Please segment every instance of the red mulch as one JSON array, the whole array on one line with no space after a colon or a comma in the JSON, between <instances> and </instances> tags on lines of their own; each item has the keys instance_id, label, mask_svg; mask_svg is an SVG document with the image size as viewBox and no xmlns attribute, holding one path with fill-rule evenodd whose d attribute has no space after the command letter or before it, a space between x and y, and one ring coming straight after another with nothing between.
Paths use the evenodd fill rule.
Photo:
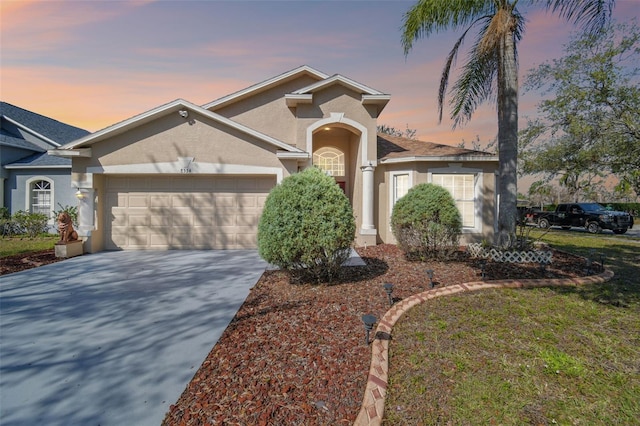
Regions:
<instances>
[{"instance_id":1,"label":"red mulch","mask_svg":"<svg viewBox=\"0 0 640 426\"><path fill-rule=\"evenodd\" d=\"M3 275L29 269L64 260L64 258L56 258L55 255L54 249L48 249L50 250L14 255L0 258L0 275Z\"/></svg>"},{"instance_id":2,"label":"red mulch","mask_svg":"<svg viewBox=\"0 0 640 426\"><path fill-rule=\"evenodd\" d=\"M336 425L353 423L359 411L367 378L371 356L370 347L365 344L365 334L361 316L370 313L380 319L389 307L389 301L382 285L387 282L394 284L393 297L398 300L429 289L425 269L434 269L436 286L444 286L480 280L480 270L478 261L461 258L455 262L407 262L395 245L380 245L357 250L368 266L345 268L339 281L331 285L313 285L291 284L286 274L280 271L269 271L264 274L176 403L172 404L163 425ZM584 260L564 253L554 252L553 264L543 273L537 265L487 264L487 279L574 277L584 275Z\"/></svg>"},{"instance_id":3,"label":"red mulch","mask_svg":"<svg viewBox=\"0 0 640 426\"><path fill-rule=\"evenodd\" d=\"M359 411L370 364L370 348L366 343L361 316L370 313L380 319L389 307L388 297L381 285L387 282L394 284L393 299L398 300L429 289L425 269L435 270L434 281L438 287L481 279L478 261L463 258L455 262L408 262L394 244L356 249L368 266L343 268L342 277L331 285L291 284L286 274L280 271L269 271L263 275L179 399L169 410L163 425L323 425L352 424ZM487 279L572 277L584 275L585 259L554 251L553 262L543 273L537 265L487 264ZM0 276L60 261L51 250L1 258Z\"/></svg>"}]
</instances>

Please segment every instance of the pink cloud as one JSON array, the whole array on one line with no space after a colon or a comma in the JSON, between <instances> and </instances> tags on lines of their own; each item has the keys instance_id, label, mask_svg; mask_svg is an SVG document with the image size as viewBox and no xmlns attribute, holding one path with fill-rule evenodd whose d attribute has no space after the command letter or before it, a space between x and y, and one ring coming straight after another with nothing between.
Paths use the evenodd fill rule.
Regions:
<instances>
[{"instance_id":1,"label":"pink cloud","mask_svg":"<svg viewBox=\"0 0 640 426\"><path fill-rule=\"evenodd\" d=\"M2 69L1 77L3 81L11 81L12 85L3 85L2 100L93 132L178 98L183 98L197 104L203 104L247 86L245 81L226 78L205 79L204 75L200 84L193 84L192 78L179 73L129 72L125 74L108 72L89 73L84 70L61 68L43 68L10 67Z\"/></svg>"}]
</instances>

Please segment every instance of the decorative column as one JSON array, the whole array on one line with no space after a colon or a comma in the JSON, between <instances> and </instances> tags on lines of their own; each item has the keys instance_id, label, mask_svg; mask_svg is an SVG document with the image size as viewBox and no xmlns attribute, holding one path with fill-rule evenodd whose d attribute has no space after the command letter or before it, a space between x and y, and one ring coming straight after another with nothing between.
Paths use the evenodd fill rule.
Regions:
<instances>
[{"instance_id":1,"label":"decorative column","mask_svg":"<svg viewBox=\"0 0 640 426\"><path fill-rule=\"evenodd\" d=\"M76 194L78 201L78 234L84 237L88 237L91 235L91 231L95 229L94 216L94 208L95 192L93 188L79 188Z\"/></svg>"},{"instance_id":2,"label":"decorative column","mask_svg":"<svg viewBox=\"0 0 640 426\"><path fill-rule=\"evenodd\" d=\"M373 222L374 212L374 171L375 167L370 162L369 165L361 167L363 183L362 190L362 220L360 233L364 235L376 235L376 230Z\"/></svg>"}]
</instances>

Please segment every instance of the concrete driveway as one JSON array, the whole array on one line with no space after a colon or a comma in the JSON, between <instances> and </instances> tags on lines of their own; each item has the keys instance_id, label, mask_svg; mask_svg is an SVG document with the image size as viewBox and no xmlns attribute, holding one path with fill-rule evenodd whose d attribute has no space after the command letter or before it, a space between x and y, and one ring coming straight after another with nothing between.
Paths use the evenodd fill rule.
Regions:
<instances>
[{"instance_id":1,"label":"concrete driveway","mask_svg":"<svg viewBox=\"0 0 640 426\"><path fill-rule=\"evenodd\" d=\"M3 426L26 425L159 425L170 405L176 401L267 266L255 251L126 251L86 255L27 271L0 277L0 422Z\"/></svg>"}]
</instances>

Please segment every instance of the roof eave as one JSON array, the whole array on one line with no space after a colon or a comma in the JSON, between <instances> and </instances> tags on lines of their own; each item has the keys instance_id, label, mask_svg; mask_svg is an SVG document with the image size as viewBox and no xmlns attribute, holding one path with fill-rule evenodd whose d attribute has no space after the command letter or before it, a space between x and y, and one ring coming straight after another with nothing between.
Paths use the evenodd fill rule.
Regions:
<instances>
[{"instance_id":1,"label":"roof eave","mask_svg":"<svg viewBox=\"0 0 640 426\"><path fill-rule=\"evenodd\" d=\"M453 161L476 162L498 162L498 156L483 156L473 155L469 156L465 155L450 155L448 156L413 156L390 158L384 158L380 160L380 164L389 164L411 162L449 162Z\"/></svg>"},{"instance_id":2,"label":"roof eave","mask_svg":"<svg viewBox=\"0 0 640 426\"><path fill-rule=\"evenodd\" d=\"M311 104L313 100L313 94L285 94L285 100L287 107L295 108L300 104Z\"/></svg>"},{"instance_id":3,"label":"roof eave","mask_svg":"<svg viewBox=\"0 0 640 426\"><path fill-rule=\"evenodd\" d=\"M283 151L278 151L276 155L278 159L309 159L310 157L309 153L304 151L297 152Z\"/></svg>"},{"instance_id":4,"label":"roof eave","mask_svg":"<svg viewBox=\"0 0 640 426\"><path fill-rule=\"evenodd\" d=\"M362 94L362 105L373 105L377 106L378 116L386 106L391 99L391 95L382 94L368 95Z\"/></svg>"},{"instance_id":5,"label":"roof eave","mask_svg":"<svg viewBox=\"0 0 640 426\"><path fill-rule=\"evenodd\" d=\"M82 157L85 158L89 158L92 156L92 152L91 148L80 148L78 149L59 149L49 150L46 152L50 155L61 157L76 158Z\"/></svg>"},{"instance_id":6,"label":"roof eave","mask_svg":"<svg viewBox=\"0 0 640 426\"><path fill-rule=\"evenodd\" d=\"M63 146L60 149L52 150L51 154L54 155L74 157L87 156L91 156L90 148L84 148L87 146L113 136L123 133L132 128L156 119L159 115L171 113L175 111L189 110L235 129L286 151L295 152L302 152L301 150L277 139L243 125L223 116L182 99L181 98L118 123L92 134ZM78 153L63 154L69 151L78 151ZM82 151L85 149L89 149L89 151Z\"/></svg>"},{"instance_id":7,"label":"roof eave","mask_svg":"<svg viewBox=\"0 0 640 426\"><path fill-rule=\"evenodd\" d=\"M207 110L220 108L229 104L258 92L277 85L281 82L291 78L299 74L309 74L321 80L328 78L328 75L311 67L304 65L257 84L248 87L232 94L223 97L201 106Z\"/></svg>"},{"instance_id":8,"label":"roof eave","mask_svg":"<svg viewBox=\"0 0 640 426\"><path fill-rule=\"evenodd\" d=\"M6 169L71 169L72 165L19 165L13 164L15 165L8 165L2 166Z\"/></svg>"},{"instance_id":9,"label":"roof eave","mask_svg":"<svg viewBox=\"0 0 640 426\"><path fill-rule=\"evenodd\" d=\"M1 116L6 120L25 131L35 136L43 141L48 143L56 147L62 146L61 144L24 125L17 121L12 119L5 115Z\"/></svg>"}]
</instances>

